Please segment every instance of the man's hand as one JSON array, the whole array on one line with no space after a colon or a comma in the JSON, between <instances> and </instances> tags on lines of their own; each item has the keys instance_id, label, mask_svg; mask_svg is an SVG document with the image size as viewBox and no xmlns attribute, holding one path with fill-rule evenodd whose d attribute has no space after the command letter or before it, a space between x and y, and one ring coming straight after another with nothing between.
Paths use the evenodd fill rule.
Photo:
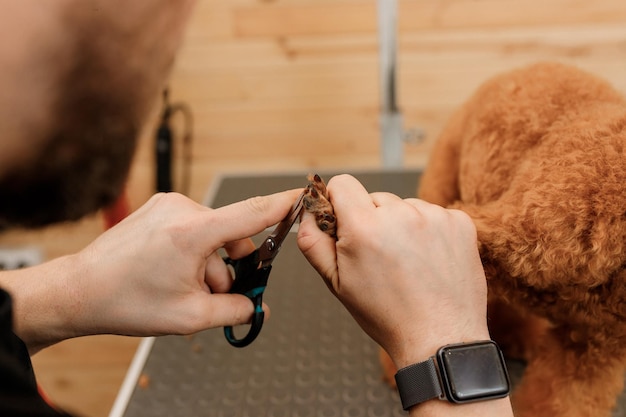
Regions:
<instances>
[{"instance_id":1,"label":"man's hand","mask_svg":"<svg viewBox=\"0 0 626 417\"><path fill-rule=\"evenodd\" d=\"M469 217L460 211L450 210L416 199L403 199L388 193L369 194L353 177L339 176L329 181L328 188L337 219L337 241L323 233L316 227L311 216L305 214L298 236L298 245L310 262L323 277L331 290L342 302L365 331L389 353L399 367L426 359L444 344L489 338L486 322L486 283L477 249L475 228Z\"/></svg>"},{"instance_id":2,"label":"man's hand","mask_svg":"<svg viewBox=\"0 0 626 417\"><path fill-rule=\"evenodd\" d=\"M255 249L249 237L280 221L287 213L301 190L294 190L267 196L253 198L214 210L200 205L179 194L158 194L126 219L102 235L82 251L35 267L3 274L0 283L13 296L15 308L15 330L32 352L67 338L92 334L107 333L140 336L193 333L208 328L240 324L250 321L254 306L246 296L227 293L232 283L232 276L217 251L223 247L230 257L235 259L245 256Z\"/></svg>"},{"instance_id":3,"label":"man's hand","mask_svg":"<svg viewBox=\"0 0 626 417\"><path fill-rule=\"evenodd\" d=\"M305 212L298 234L298 245L306 257L324 279L330 289L345 306L362 328L389 353L398 368L426 360L441 346L452 343L489 339L486 321L487 290L485 277L477 249L475 228L470 218L460 211L449 210L415 199L403 199L387 193L370 194L352 177L343 175L329 180L328 189L337 220L337 240L323 232L316 226L314 216ZM513 417L509 398L461 405L460 406L437 400L429 401L410 409L411 416Z\"/></svg>"}]
</instances>

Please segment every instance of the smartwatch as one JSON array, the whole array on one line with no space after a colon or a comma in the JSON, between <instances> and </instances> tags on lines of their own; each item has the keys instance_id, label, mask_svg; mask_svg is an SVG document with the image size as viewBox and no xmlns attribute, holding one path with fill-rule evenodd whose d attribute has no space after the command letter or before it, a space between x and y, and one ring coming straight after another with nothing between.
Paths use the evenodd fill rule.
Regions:
<instances>
[{"instance_id":1,"label":"smartwatch","mask_svg":"<svg viewBox=\"0 0 626 417\"><path fill-rule=\"evenodd\" d=\"M396 373L395 378L404 411L420 403L437 398L459 404L507 397L511 388L505 362L501 351L495 342L488 340L469 343L447 345L439 349L435 355L425 361L402 368Z\"/></svg>"}]
</instances>

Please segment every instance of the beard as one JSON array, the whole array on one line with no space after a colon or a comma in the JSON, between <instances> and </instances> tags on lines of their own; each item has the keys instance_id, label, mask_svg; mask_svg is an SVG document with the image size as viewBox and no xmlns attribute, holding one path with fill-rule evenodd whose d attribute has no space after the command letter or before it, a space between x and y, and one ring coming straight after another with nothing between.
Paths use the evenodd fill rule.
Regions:
<instances>
[{"instance_id":1,"label":"beard","mask_svg":"<svg viewBox=\"0 0 626 417\"><path fill-rule=\"evenodd\" d=\"M82 132L75 128L72 134L52 137L27 163L0 178L0 230L15 227L36 228L63 221L77 220L84 216L112 203L119 195L125 183L135 146L136 129L115 124L104 128L93 127Z\"/></svg>"},{"instance_id":2,"label":"beard","mask_svg":"<svg viewBox=\"0 0 626 417\"><path fill-rule=\"evenodd\" d=\"M0 230L16 227L36 228L59 222L76 220L114 202L123 189L129 170L141 125L146 115L151 91L157 92L157 83L141 68L126 68L120 63L117 51L98 44L108 37L86 36L89 30L81 28L71 57L57 76L49 120L44 133L18 139L34 145L25 159L0 175ZM95 27L88 29L96 33L100 29Z\"/></svg>"},{"instance_id":3,"label":"beard","mask_svg":"<svg viewBox=\"0 0 626 417\"><path fill-rule=\"evenodd\" d=\"M15 166L8 166L0 173L0 230L12 227L38 227L61 221L74 220L112 203L122 190L129 170L140 130L163 87L173 63L174 53L181 40L183 23L190 7L172 7L172 13L163 9L167 2L147 2L127 18L122 18L114 5L106 6L106 10L86 2L75 2L78 7L68 7L61 16L63 29L59 38L37 38L37 50L30 56L37 57L36 66L46 80L45 103L51 103L45 109L45 122L26 126L32 132L9 140L33 144L27 155L16 155ZM139 18L154 23L145 30L133 20ZM26 82L23 86L24 94L38 94Z\"/></svg>"}]
</instances>

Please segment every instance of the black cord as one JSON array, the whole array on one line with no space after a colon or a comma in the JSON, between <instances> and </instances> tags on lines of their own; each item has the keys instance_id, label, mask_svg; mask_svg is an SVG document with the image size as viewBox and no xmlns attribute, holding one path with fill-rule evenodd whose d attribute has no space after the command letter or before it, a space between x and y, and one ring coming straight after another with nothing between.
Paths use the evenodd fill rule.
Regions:
<instances>
[{"instance_id":1,"label":"black cord","mask_svg":"<svg viewBox=\"0 0 626 417\"><path fill-rule=\"evenodd\" d=\"M182 138L182 159L183 163L181 174L180 192L184 194L188 195L190 190L190 179L191 175L193 119L192 113L190 107L184 103L169 104L169 90L166 88L163 93L163 101L164 105L160 123L156 135L156 188L158 192L165 192L174 191L172 176L173 172L172 168L174 149L174 138L170 122L172 117L177 113L183 114L185 128Z\"/></svg>"}]
</instances>

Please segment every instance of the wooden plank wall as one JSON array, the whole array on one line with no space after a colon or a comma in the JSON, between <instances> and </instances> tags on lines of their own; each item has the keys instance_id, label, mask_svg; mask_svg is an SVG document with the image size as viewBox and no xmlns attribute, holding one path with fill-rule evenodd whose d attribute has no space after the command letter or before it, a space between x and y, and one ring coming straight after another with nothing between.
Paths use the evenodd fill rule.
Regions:
<instances>
[{"instance_id":1,"label":"wooden plank wall","mask_svg":"<svg viewBox=\"0 0 626 417\"><path fill-rule=\"evenodd\" d=\"M379 142L378 115L379 101L376 2L372 0L306 0L251 2L253 1L207 1L199 4L171 83L172 95L190 103L197 117L193 195L200 195L209 177L217 171L245 168L250 170L265 169L333 167L350 168L379 166ZM593 2L565 0L532 1L494 0L420 1L399 1L399 99L407 127L420 126L428 132L427 140L421 146L406 146L406 166L423 165L434 138L450 112L484 80L495 73L539 60L553 59L573 63L606 76L626 91L626 3L618 1Z\"/></svg>"},{"instance_id":2,"label":"wooden plank wall","mask_svg":"<svg viewBox=\"0 0 626 417\"><path fill-rule=\"evenodd\" d=\"M190 197L201 201L211 180L219 172L306 170L325 168L348 170L380 167L378 117L379 99L376 0L199 0L170 80L171 100L190 105L195 119ZM626 93L626 2L621 0L399 0L399 101L407 127L422 127L427 133L424 143L405 146L406 167L423 166L435 138L448 116L480 83L495 73L540 60L555 60L575 64L605 77ZM104 336L65 342L35 356L35 364L43 385L55 399L88 416L106 416L136 344L134 340ZM98 215L77 224L54 227L36 233L14 232L0 236L0 245L39 243L50 257L78 250L100 233L103 223ZM152 156L154 125L160 103L155 103L155 115L146 127L128 185L133 208L144 202L153 191L153 167Z\"/></svg>"}]
</instances>

